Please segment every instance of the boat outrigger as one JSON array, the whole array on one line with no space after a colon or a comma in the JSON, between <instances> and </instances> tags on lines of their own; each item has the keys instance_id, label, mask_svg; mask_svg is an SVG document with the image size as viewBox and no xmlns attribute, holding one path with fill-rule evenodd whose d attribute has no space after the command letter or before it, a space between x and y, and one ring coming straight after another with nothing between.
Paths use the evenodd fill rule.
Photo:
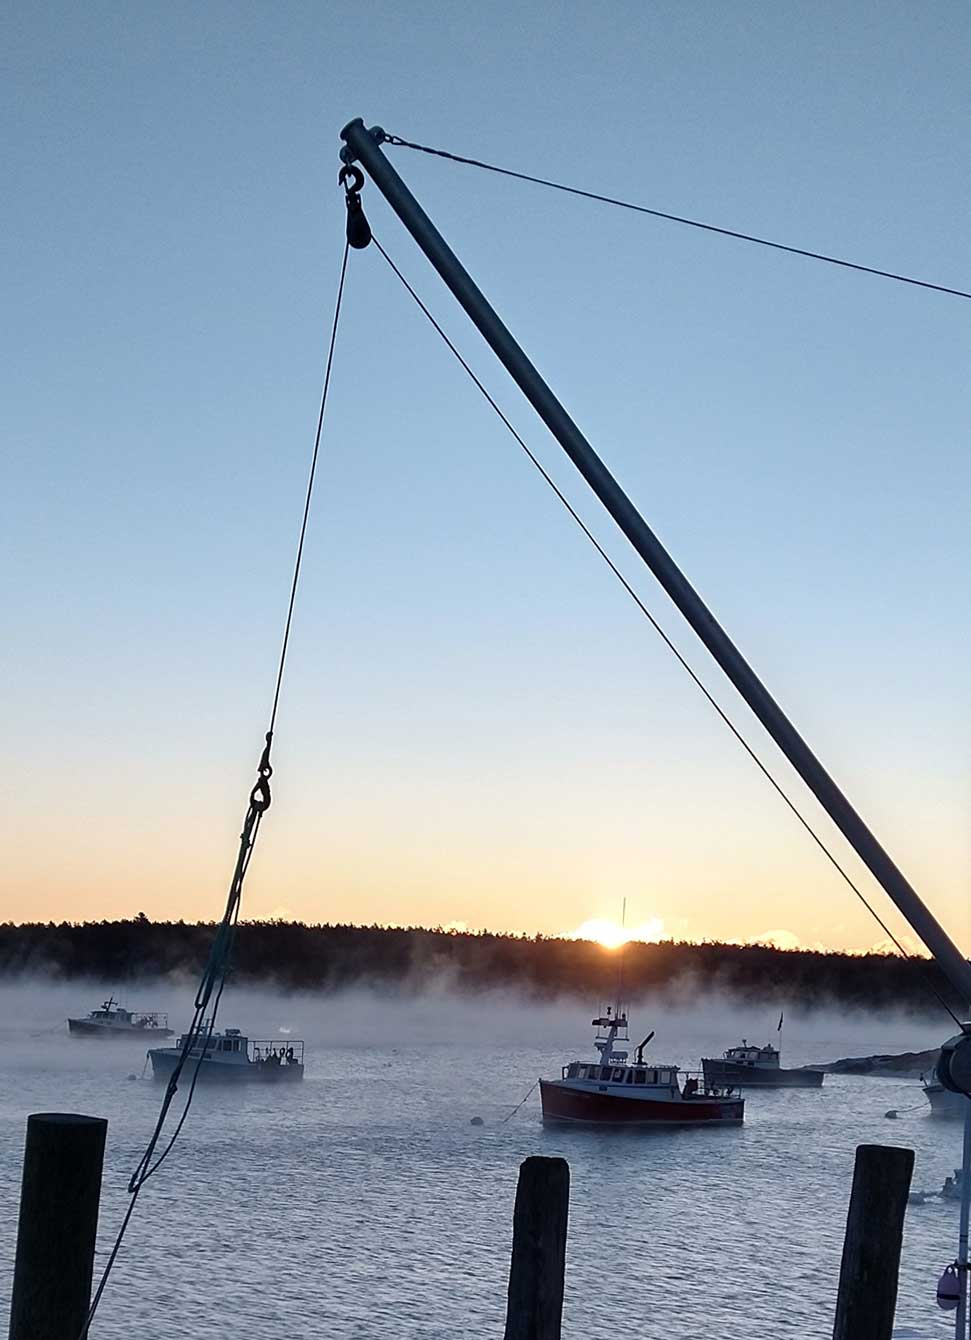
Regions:
<instances>
[{"instance_id":1,"label":"boat outrigger","mask_svg":"<svg viewBox=\"0 0 971 1340\"><path fill-rule=\"evenodd\" d=\"M721 1058L702 1058L703 1072L707 1081L716 1086L732 1085L738 1088L763 1087L779 1087L819 1088L823 1081L823 1071L811 1069L786 1069L781 1067L781 1051L770 1044L755 1046L743 1039L741 1045L728 1048Z\"/></svg>"},{"instance_id":2,"label":"boat outrigger","mask_svg":"<svg viewBox=\"0 0 971 1340\"><path fill-rule=\"evenodd\" d=\"M744 1099L733 1090L714 1087L701 1076L681 1071L677 1065L645 1060L644 1049L654 1036L653 1031L637 1048L633 1064L628 1059L628 1050L616 1047L617 1042L629 1041L627 1011L610 1007L592 1022L597 1031L594 1044L599 1055L597 1063L574 1061L563 1067L560 1080L539 1080L544 1124L568 1123L613 1126L660 1126L664 1125L741 1124L744 1117Z\"/></svg>"},{"instance_id":3,"label":"boat outrigger","mask_svg":"<svg viewBox=\"0 0 971 1340\"><path fill-rule=\"evenodd\" d=\"M290 1082L302 1080L304 1075L304 1041L290 1040L283 1041L251 1040L234 1027L221 1032L197 1035L188 1052L186 1063L187 1073L191 1076L198 1066L199 1080L236 1083L243 1082ZM167 1081L171 1076L186 1044L187 1035L181 1035L176 1046L150 1049L148 1053L155 1079Z\"/></svg>"},{"instance_id":4,"label":"boat outrigger","mask_svg":"<svg viewBox=\"0 0 971 1340\"><path fill-rule=\"evenodd\" d=\"M68 1018L69 1034L76 1036L106 1038L144 1037L147 1033L160 1038L171 1037L174 1031L169 1027L167 1015L156 1011L131 1011L121 1007L111 995L99 1009L82 1018Z\"/></svg>"}]
</instances>

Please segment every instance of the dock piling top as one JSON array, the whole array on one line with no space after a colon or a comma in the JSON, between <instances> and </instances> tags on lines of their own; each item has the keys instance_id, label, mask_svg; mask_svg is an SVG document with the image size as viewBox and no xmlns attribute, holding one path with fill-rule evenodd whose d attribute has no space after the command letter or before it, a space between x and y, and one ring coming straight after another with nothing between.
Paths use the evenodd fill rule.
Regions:
<instances>
[{"instance_id":1,"label":"dock piling top","mask_svg":"<svg viewBox=\"0 0 971 1340\"><path fill-rule=\"evenodd\" d=\"M914 1161L913 1149L878 1145L860 1145L857 1150L840 1275L833 1340L891 1340L895 1313L903 1224Z\"/></svg>"},{"instance_id":2,"label":"dock piling top","mask_svg":"<svg viewBox=\"0 0 971 1340\"><path fill-rule=\"evenodd\" d=\"M28 1117L10 1320L9 1340L76 1340L86 1319L90 1301L107 1120L78 1114L38 1113Z\"/></svg>"},{"instance_id":3,"label":"dock piling top","mask_svg":"<svg viewBox=\"0 0 971 1340\"><path fill-rule=\"evenodd\" d=\"M567 1162L561 1158L531 1156L521 1164L514 1211L513 1245L504 1340L560 1340L564 1286L570 1174Z\"/></svg>"}]
</instances>

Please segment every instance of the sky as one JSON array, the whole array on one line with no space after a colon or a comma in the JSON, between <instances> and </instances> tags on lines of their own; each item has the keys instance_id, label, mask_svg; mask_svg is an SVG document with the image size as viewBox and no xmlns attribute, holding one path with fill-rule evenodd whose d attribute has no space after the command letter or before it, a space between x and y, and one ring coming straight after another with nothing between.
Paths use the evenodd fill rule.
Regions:
<instances>
[{"instance_id":1,"label":"sky","mask_svg":"<svg viewBox=\"0 0 971 1340\"><path fill-rule=\"evenodd\" d=\"M713 3L109 4L8 6L0 39L3 67L2 560L5 850L0 919L211 918L220 913L269 707L343 240L338 131L355 115L409 139L664 209L967 289L970 13L962 6L897 3ZM372 249L351 256L320 469L274 752L274 798L249 875L242 915L563 933L621 915L645 934L864 948L885 938L678 667ZM968 303L567 197L397 148L389 156L702 596L953 936L971 951L967 415ZM447 294L372 184L363 195L372 227L658 618L895 931L902 921L720 675Z\"/></svg>"}]
</instances>

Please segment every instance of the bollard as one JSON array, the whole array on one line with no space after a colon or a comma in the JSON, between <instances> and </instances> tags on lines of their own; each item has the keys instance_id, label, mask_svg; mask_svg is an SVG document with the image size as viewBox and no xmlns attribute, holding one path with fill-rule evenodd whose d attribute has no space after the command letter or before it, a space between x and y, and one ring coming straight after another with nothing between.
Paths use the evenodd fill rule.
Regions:
<instances>
[{"instance_id":1,"label":"bollard","mask_svg":"<svg viewBox=\"0 0 971 1340\"><path fill-rule=\"evenodd\" d=\"M89 1309L107 1120L74 1114L42 1113L28 1117L11 1309L9 1340L77 1340Z\"/></svg>"},{"instance_id":2,"label":"bollard","mask_svg":"<svg viewBox=\"0 0 971 1340\"><path fill-rule=\"evenodd\" d=\"M915 1156L911 1149L863 1144L857 1150L841 1267L833 1340L892 1340L904 1217Z\"/></svg>"},{"instance_id":3,"label":"bollard","mask_svg":"<svg viewBox=\"0 0 971 1340\"><path fill-rule=\"evenodd\" d=\"M526 1159L521 1165L515 1203L512 1253L504 1340L560 1340L564 1286L567 1227L569 1200L569 1167L565 1159L534 1156Z\"/></svg>"}]
</instances>

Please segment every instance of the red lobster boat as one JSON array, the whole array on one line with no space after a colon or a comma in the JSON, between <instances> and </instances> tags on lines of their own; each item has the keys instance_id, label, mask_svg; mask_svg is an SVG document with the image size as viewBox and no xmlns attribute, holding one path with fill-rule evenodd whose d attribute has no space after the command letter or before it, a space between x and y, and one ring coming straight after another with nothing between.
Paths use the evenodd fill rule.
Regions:
<instances>
[{"instance_id":1,"label":"red lobster boat","mask_svg":"<svg viewBox=\"0 0 971 1340\"><path fill-rule=\"evenodd\" d=\"M544 1125L565 1123L613 1126L648 1126L718 1124L740 1125L744 1117L744 1099L731 1088L719 1088L706 1083L704 1077L681 1072L677 1065L644 1061L644 1049L654 1036L653 1031L637 1048L633 1064L628 1059L628 1051L615 1045L629 1040L627 1011L608 1007L602 1016L591 1021L597 1030L595 1045L600 1057L596 1063L574 1061L563 1067L561 1079L539 1081Z\"/></svg>"}]
</instances>

